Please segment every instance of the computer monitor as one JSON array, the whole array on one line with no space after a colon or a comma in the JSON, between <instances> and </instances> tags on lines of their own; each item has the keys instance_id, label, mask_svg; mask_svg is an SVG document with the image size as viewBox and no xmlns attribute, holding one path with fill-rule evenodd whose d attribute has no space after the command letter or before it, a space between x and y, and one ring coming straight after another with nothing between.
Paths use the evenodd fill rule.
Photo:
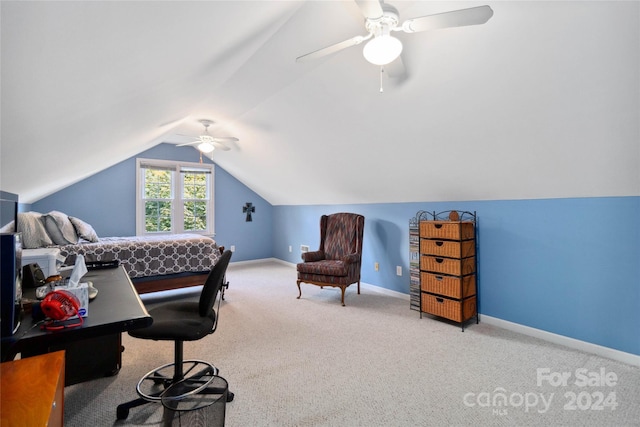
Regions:
<instances>
[{"instance_id":1,"label":"computer monitor","mask_svg":"<svg viewBox=\"0 0 640 427\"><path fill-rule=\"evenodd\" d=\"M21 307L22 299L22 264L21 259L22 255L21 234L14 232L0 233L0 333L2 337L13 335L19 327L22 313ZM9 192L0 191L0 228L14 221L13 231L17 229L18 196Z\"/></svg>"},{"instance_id":2,"label":"computer monitor","mask_svg":"<svg viewBox=\"0 0 640 427\"><path fill-rule=\"evenodd\" d=\"M13 221L14 225L13 229L8 231L13 232L17 230L16 226L17 222L18 206L18 195L0 190L0 229L4 227Z\"/></svg>"}]
</instances>

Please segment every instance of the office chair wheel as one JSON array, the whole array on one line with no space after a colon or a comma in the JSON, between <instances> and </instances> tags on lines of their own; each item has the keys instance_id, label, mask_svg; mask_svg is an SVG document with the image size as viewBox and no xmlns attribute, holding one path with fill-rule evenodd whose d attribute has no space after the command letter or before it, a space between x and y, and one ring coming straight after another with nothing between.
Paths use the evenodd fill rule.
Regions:
<instances>
[{"instance_id":1,"label":"office chair wheel","mask_svg":"<svg viewBox=\"0 0 640 427\"><path fill-rule=\"evenodd\" d=\"M229 391L228 390L226 402L231 402L233 401L235 396L233 392Z\"/></svg>"},{"instance_id":2,"label":"office chair wheel","mask_svg":"<svg viewBox=\"0 0 640 427\"><path fill-rule=\"evenodd\" d=\"M139 396L145 400L158 402L162 400L163 391L177 383L187 384L191 387L188 394L196 394L205 389L212 381L218 373L218 369L210 363L200 360L184 360L182 366L183 377L176 381L172 379L174 375L174 363L168 363L152 370L143 376L137 384L136 389ZM178 395L172 399L179 399L184 396Z\"/></svg>"},{"instance_id":3,"label":"office chair wheel","mask_svg":"<svg viewBox=\"0 0 640 427\"><path fill-rule=\"evenodd\" d=\"M129 414L129 408L121 407L119 406L117 409L117 420L123 420L127 418Z\"/></svg>"}]
</instances>

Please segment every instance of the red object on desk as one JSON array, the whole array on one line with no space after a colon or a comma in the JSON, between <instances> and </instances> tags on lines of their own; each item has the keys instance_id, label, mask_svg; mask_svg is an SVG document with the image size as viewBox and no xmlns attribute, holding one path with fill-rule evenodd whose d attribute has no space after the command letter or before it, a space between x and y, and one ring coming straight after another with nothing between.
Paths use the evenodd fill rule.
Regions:
<instances>
[{"instance_id":1,"label":"red object on desk","mask_svg":"<svg viewBox=\"0 0 640 427\"><path fill-rule=\"evenodd\" d=\"M18 352L24 356L33 356L59 350L66 350L66 385L117 373L121 366L121 333L134 329L148 326L153 322L126 272L122 267L112 269L91 271L83 278L93 282L101 295L91 303L91 313L81 326L52 332L40 330L39 325L29 316L24 316L19 329L14 335L2 338L2 360L12 360ZM30 298L35 295L35 290L27 290L24 297ZM31 291L34 295L27 294Z\"/></svg>"}]
</instances>

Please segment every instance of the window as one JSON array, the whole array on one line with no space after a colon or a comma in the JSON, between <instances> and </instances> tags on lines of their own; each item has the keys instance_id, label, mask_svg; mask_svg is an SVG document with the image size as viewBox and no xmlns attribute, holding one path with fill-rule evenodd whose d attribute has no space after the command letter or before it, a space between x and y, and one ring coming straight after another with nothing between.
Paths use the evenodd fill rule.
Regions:
<instances>
[{"instance_id":1,"label":"window","mask_svg":"<svg viewBox=\"0 0 640 427\"><path fill-rule=\"evenodd\" d=\"M137 159L137 193L136 214L137 220L136 231L137 235L152 234L171 234L188 232L214 235L213 222L213 165L175 162L159 160Z\"/></svg>"}]
</instances>

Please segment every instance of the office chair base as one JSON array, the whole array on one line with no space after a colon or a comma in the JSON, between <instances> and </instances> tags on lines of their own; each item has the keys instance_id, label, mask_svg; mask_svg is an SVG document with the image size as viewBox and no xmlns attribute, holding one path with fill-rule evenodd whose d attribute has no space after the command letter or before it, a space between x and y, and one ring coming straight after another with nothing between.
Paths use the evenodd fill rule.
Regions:
<instances>
[{"instance_id":1,"label":"office chair base","mask_svg":"<svg viewBox=\"0 0 640 427\"><path fill-rule=\"evenodd\" d=\"M200 360L187 360L182 362L182 369L177 372L184 372L183 378L174 380L175 370L175 363L168 363L150 371L141 378L136 387L136 391L140 397L134 400L118 405L116 414L118 420L123 420L128 417L130 409L149 403L162 403L171 408L173 402L178 402L200 393L205 394L213 394L220 393L220 388L208 388L220 371L213 364ZM234 393L227 391L226 401L231 402L234 398Z\"/></svg>"},{"instance_id":2,"label":"office chair base","mask_svg":"<svg viewBox=\"0 0 640 427\"><path fill-rule=\"evenodd\" d=\"M186 360L182 362L182 369L175 369L175 363L169 363L156 368L146 374L141 378L136 387L136 391L141 398L150 401L158 402L162 400L162 396L166 390L174 384L181 383L191 387L189 392L183 395L179 393L172 398L177 400L198 393L206 388L218 374L218 369L210 363L200 360ZM162 389L158 390L160 384Z\"/></svg>"},{"instance_id":3,"label":"office chair base","mask_svg":"<svg viewBox=\"0 0 640 427\"><path fill-rule=\"evenodd\" d=\"M138 398L138 399L118 405L116 413L117 417L117 420L123 420L127 418L131 409L151 402L142 398Z\"/></svg>"},{"instance_id":4,"label":"office chair base","mask_svg":"<svg viewBox=\"0 0 640 427\"><path fill-rule=\"evenodd\" d=\"M117 420L122 420L127 419L129 415L130 409L149 403L154 403L150 401L142 398L139 398L132 401L118 405L117 410ZM227 395L226 402L232 402L235 396L233 392L227 390ZM208 392L208 390L204 390L204 394Z\"/></svg>"}]
</instances>

